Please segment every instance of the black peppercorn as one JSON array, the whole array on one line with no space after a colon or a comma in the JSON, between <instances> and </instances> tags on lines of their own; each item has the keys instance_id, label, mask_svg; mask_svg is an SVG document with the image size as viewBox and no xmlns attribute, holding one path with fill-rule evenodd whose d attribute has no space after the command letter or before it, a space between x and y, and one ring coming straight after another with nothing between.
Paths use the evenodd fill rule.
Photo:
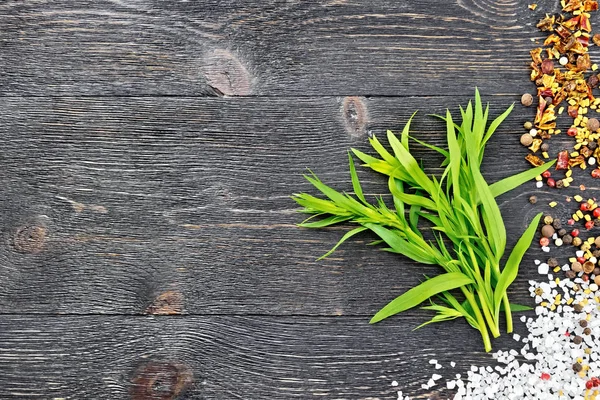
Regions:
<instances>
[{"instance_id":1,"label":"black peppercorn","mask_svg":"<svg viewBox=\"0 0 600 400\"><path fill-rule=\"evenodd\" d=\"M559 264L557 259L553 257L547 260L547 263L550 268L554 268L555 267Z\"/></svg>"},{"instance_id":2,"label":"black peppercorn","mask_svg":"<svg viewBox=\"0 0 600 400\"><path fill-rule=\"evenodd\" d=\"M579 325L583 328L587 327L588 323L587 320L580 320L579 323Z\"/></svg>"},{"instance_id":3,"label":"black peppercorn","mask_svg":"<svg viewBox=\"0 0 600 400\"><path fill-rule=\"evenodd\" d=\"M573 271L571 270L569 270L565 272L565 277L569 279L572 279L576 278L577 274Z\"/></svg>"},{"instance_id":4,"label":"black peppercorn","mask_svg":"<svg viewBox=\"0 0 600 400\"><path fill-rule=\"evenodd\" d=\"M571 235L567 234L562 237L562 239L564 244L569 245L573 243L573 237Z\"/></svg>"},{"instance_id":5,"label":"black peppercorn","mask_svg":"<svg viewBox=\"0 0 600 400\"><path fill-rule=\"evenodd\" d=\"M597 142L593 141L591 142L589 142L587 146L590 150L595 150L597 147Z\"/></svg>"},{"instance_id":6,"label":"black peppercorn","mask_svg":"<svg viewBox=\"0 0 600 400\"><path fill-rule=\"evenodd\" d=\"M573 367L572 367L575 372L580 372L582 369L582 365L579 363L577 362L573 364Z\"/></svg>"},{"instance_id":7,"label":"black peppercorn","mask_svg":"<svg viewBox=\"0 0 600 400\"><path fill-rule=\"evenodd\" d=\"M586 327L583 332L586 335L590 335L592 331L591 330L589 327Z\"/></svg>"},{"instance_id":8,"label":"black peppercorn","mask_svg":"<svg viewBox=\"0 0 600 400\"><path fill-rule=\"evenodd\" d=\"M562 228L562 224L560 220L561 219L555 218L552 224L555 229L557 229L557 230Z\"/></svg>"},{"instance_id":9,"label":"black peppercorn","mask_svg":"<svg viewBox=\"0 0 600 400\"><path fill-rule=\"evenodd\" d=\"M558 179L555 183L556 188L563 188L565 183L564 182L561 178L559 181Z\"/></svg>"},{"instance_id":10,"label":"black peppercorn","mask_svg":"<svg viewBox=\"0 0 600 400\"><path fill-rule=\"evenodd\" d=\"M583 340L581 336L575 336L573 339L573 343L577 345L582 343Z\"/></svg>"},{"instance_id":11,"label":"black peppercorn","mask_svg":"<svg viewBox=\"0 0 600 400\"><path fill-rule=\"evenodd\" d=\"M557 233L558 236L561 237L565 236L567 233L566 229L562 228L558 230Z\"/></svg>"},{"instance_id":12,"label":"black peppercorn","mask_svg":"<svg viewBox=\"0 0 600 400\"><path fill-rule=\"evenodd\" d=\"M583 306L580 304L578 303L573 306L573 307L576 312L582 312L583 310Z\"/></svg>"}]
</instances>

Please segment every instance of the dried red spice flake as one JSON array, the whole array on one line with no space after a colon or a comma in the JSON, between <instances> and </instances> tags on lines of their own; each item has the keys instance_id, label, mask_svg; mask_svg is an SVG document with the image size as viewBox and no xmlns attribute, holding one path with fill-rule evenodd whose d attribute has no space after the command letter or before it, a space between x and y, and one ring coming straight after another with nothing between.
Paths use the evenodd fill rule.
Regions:
<instances>
[{"instance_id":1,"label":"dried red spice flake","mask_svg":"<svg viewBox=\"0 0 600 400\"><path fill-rule=\"evenodd\" d=\"M582 30L589 32L591 32L592 29L591 24L589 19L585 14L581 14L580 17L579 24Z\"/></svg>"},{"instance_id":2,"label":"dried red spice flake","mask_svg":"<svg viewBox=\"0 0 600 400\"><path fill-rule=\"evenodd\" d=\"M577 57L576 66L576 70L579 71L584 72L591 68L591 60L588 53L584 54Z\"/></svg>"},{"instance_id":3,"label":"dried red spice flake","mask_svg":"<svg viewBox=\"0 0 600 400\"><path fill-rule=\"evenodd\" d=\"M569 166L571 167L585 165L586 161L584 157L582 155L578 155L569 159Z\"/></svg>"},{"instance_id":4,"label":"dried red spice flake","mask_svg":"<svg viewBox=\"0 0 600 400\"><path fill-rule=\"evenodd\" d=\"M542 18L536 26L541 31L545 32L547 31L551 32L554 30L554 26L556 21L556 17L554 15L550 16L551 15L547 15L543 18Z\"/></svg>"},{"instance_id":5,"label":"dried red spice flake","mask_svg":"<svg viewBox=\"0 0 600 400\"><path fill-rule=\"evenodd\" d=\"M567 150L562 150L564 151L559 152L557 157L556 170L567 170L569 167L569 154Z\"/></svg>"},{"instance_id":6,"label":"dried red spice flake","mask_svg":"<svg viewBox=\"0 0 600 400\"><path fill-rule=\"evenodd\" d=\"M535 167L543 165L545 162L537 156L532 154L528 154L525 158L531 165Z\"/></svg>"},{"instance_id":7,"label":"dried red spice flake","mask_svg":"<svg viewBox=\"0 0 600 400\"><path fill-rule=\"evenodd\" d=\"M548 33L543 47L531 49L531 71L530 78L537 87L538 102L533 123L537 131L536 137L529 147L532 153L537 153L541 148L544 159L548 159L548 145L545 141L553 135L561 133L557 128L557 117L556 108L560 114L564 109L573 120L572 128L563 130L576 141L575 151L561 151L558 155L556 170L566 170L578 166L582 169L587 168L588 158L590 166L600 161L600 132L590 129L586 115L590 109L600 111L600 100L596 100L592 90L600 86L600 79L596 73L588 74L597 69L588 52L588 47L593 43L600 46L600 35L589 35L592 29L589 12L598 10L598 0L561 0L563 14L545 16L536 24L539 30ZM569 174L565 179L556 178L556 187L567 187L574 180ZM525 159L534 166L543 164L544 160L530 153ZM569 104L562 106L565 101Z\"/></svg>"}]
</instances>

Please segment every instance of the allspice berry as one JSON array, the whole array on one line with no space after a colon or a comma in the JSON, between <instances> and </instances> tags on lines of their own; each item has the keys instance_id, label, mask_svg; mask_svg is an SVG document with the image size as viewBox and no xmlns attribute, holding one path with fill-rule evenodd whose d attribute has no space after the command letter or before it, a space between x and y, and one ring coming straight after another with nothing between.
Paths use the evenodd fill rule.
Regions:
<instances>
[{"instance_id":1,"label":"allspice berry","mask_svg":"<svg viewBox=\"0 0 600 400\"><path fill-rule=\"evenodd\" d=\"M592 332L590 328L588 327L586 327L583 331L584 334L586 335L590 335Z\"/></svg>"},{"instance_id":2,"label":"allspice berry","mask_svg":"<svg viewBox=\"0 0 600 400\"><path fill-rule=\"evenodd\" d=\"M520 143L524 146L528 147L529 146L533 143L533 137L528 133L524 133L520 138Z\"/></svg>"},{"instance_id":3,"label":"allspice berry","mask_svg":"<svg viewBox=\"0 0 600 400\"><path fill-rule=\"evenodd\" d=\"M600 236L596 237L594 242L596 246L600 248Z\"/></svg>"},{"instance_id":4,"label":"allspice berry","mask_svg":"<svg viewBox=\"0 0 600 400\"><path fill-rule=\"evenodd\" d=\"M582 337L578 336L575 336L573 339L573 343L577 345L582 343L583 340Z\"/></svg>"},{"instance_id":5,"label":"allspice berry","mask_svg":"<svg viewBox=\"0 0 600 400\"><path fill-rule=\"evenodd\" d=\"M582 264L576 261L571 264L571 270L577 273L578 273L584 270L583 269Z\"/></svg>"},{"instance_id":6,"label":"allspice berry","mask_svg":"<svg viewBox=\"0 0 600 400\"><path fill-rule=\"evenodd\" d=\"M583 328L587 327L588 323L587 320L580 320L579 323L579 325Z\"/></svg>"},{"instance_id":7,"label":"allspice berry","mask_svg":"<svg viewBox=\"0 0 600 400\"><path fill-rule=\"evenodd\" d=\"M544 225L541 230L542 237L543 236L547 238L551 238L554 235L555 231L554 227L551 225Z\"/></svg>"},{"instance_id":8,"label":"allspice berry","mask_svg":"<svg viewBox=\"0 0 600 400\"><path fill-rule=\"evenodd\" d=\"M595 276L594 280L594 284L595 283L600 286L600 276Z\"/></svg>"},{"instance_id":9,"label":"allspice berry","mask_svg":"<svg viewBox=\"0 0 600 400\"><path fill-rule=\"evenodd\" d=\"M537 202L537 197L534 195L533 195L529 197L529 202L532 204L536 204Z\"/></svg>"},{"instance_id":10,"label":"allspice berry","mask_svg":"<svg viewBox=\"0 0 600 400\"><path fill-rule=\"evenodd\" d=\"M589 131L594 132L600 128L600 122L598 119L594 118L589 118L591 119L588 119L587 125L586 125Z\"/></svg>"},{"instance_id":11,"label":"allspice berry","mask_svg":"<svg viewBox=\"0 0 600 400\"><path fill-rule=\"evenodd\" d=\"M521 102L523 105L527 107L532 105L533 101L533 96L530 94L528 93L524 93L521 98Z\"/></svg>"}]
</instances>

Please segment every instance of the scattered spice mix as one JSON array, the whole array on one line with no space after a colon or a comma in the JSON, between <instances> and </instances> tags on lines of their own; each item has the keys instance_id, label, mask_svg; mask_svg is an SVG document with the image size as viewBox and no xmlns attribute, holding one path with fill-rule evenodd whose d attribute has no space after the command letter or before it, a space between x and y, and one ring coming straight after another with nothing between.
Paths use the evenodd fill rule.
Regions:
<instances>
[{"instance_id":1,"label":"scattered spice mix","mask_svg":"<svg viewBox=\"0 0 600 400\"><path fill-rule=\"evenodd\" d=\"M542 165L549 157L550 141L552 137L562 132L557 126L557 117L565 111L572 119L572 124L566 131L567 135L574 138L575 142L572 150L562 149L557 154L556 170L566 172L559 180L550 176L539 177L537 186L542 188L544 179L548 187L557 188L569 187L573 181L571 170L576 167L582 169L593 168L591 175L595 178L600 178L600 169L595 167L600 156L600 148L597 143L600 138L600 121L596 118L588 116L590 109L600 113L600 99L594 98L593 91L600 83L597 73L598 65L592 63L588 50L591 45L600 45L600 35L591 35L590 13L598 10L598 2L594 0L562 0L561 4L563 13L559 15L547 15L538 22L537 27L548 34L542 47L531 50L531 81L535 82L537 89L537 103L534 121L526 123L525 127L528 132L521 136L520 142L530 150L525 159L534 166ZM521 101L524 106L531 106L534 102L531 94L523 94Z\"/></svg>"}]
</instances>

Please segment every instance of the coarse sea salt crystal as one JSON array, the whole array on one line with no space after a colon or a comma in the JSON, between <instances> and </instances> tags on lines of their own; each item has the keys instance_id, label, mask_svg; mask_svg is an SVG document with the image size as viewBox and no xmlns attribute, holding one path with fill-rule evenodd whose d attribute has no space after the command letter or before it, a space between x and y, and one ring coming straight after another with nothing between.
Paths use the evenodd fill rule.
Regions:
<instances>
[{"instance_id":1,"label":"coarse sea salt crystal","mask_svg":"<svg viewBox=\"0 0 600 400\"><path fill-rule=\"evenodd\" d=\"M548 273L549 269L549 268L548 264L545 263L541 263L538 267L538 273L544 275Z\"/></svg>"}]
</instances>

